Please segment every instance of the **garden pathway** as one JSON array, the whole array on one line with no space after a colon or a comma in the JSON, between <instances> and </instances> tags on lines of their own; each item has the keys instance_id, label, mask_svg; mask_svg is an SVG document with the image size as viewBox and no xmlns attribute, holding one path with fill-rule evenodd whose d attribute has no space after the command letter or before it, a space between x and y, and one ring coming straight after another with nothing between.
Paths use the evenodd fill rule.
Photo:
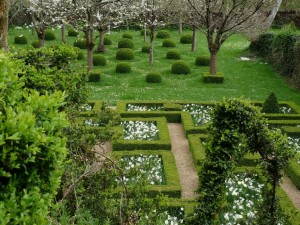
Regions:
<instances>
[{"instance_id":1,"label":"garden pathway","mask_svg":"<svg viewBox=\"0 0 300 225\"><path fill-rule=\"evenodd\" d=\"M285 175L282 179L283 182L280 185L282 188L287 194L296 207L300 210L300 192L289 178Z\"/></svg>"},{"instance_id":2,"label":"garden pathway","mask_svg":"<svg viewBox=\"0 0 300 225\"><path fill-rule=\"evenodd\" d=\"M171 139L172 147L172 151L174 155L179 175L182 192L182 199L194 199L198 196L195 191L197 190L199 184L198 175L196 169L194 165L192 156L189 147L188 141L186 137L181 123L168 123L168 127Z\"/></svg>"}]
</instances>

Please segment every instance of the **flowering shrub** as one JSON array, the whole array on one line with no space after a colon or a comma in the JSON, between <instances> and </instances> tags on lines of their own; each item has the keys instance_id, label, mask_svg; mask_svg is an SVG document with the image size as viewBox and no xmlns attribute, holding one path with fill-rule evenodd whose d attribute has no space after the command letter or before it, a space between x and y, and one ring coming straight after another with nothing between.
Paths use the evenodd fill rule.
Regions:
<instances>
[{"instance_id":1,"label":"flowering shrub","mask_svg":"<svg viewBox=\"0 0 300 225\"><path fill-rule=\"evenodd\" d=\"M212 108L211 106L195 104L187 104L183 105L183 111L187 111L190 112L191 115L194 122L195 126L202 126L206 124L211 120L211 116L210 113Z\"/></svg>"},{"instance_id":2,"label":"flowering shrub","mask_svg":"<svg viewBox=\"0 0 300 225\"><path fill-rule=\"evenodd\" d=\"M287 106L279 106L279 112L283 114L290 114L294 113L293 109L291 107Z\"/></svg>"},{"instance_id":3,"label":"flowering shrub","mask_svg":"<svg viewBox=\"0 0 300 225\"><path fill-rule=\"evenodd\" d=\"M142 224L149 224L150 220L151 222L155 222L157 224L172 225L176 225L183 224L184 220L183 218L184 216L184 208L181 207L179 211L180 212L176 212L177 215L171 215L172 213L165 211L158 213L157 210L153 210L153 216L151 215L145 215L141 216L140 220L138 221ZM155 221L151 221L152 217L156 218L155 219Z\"/></svg>"},{"instance_id":4,"label":"flowering shrub","mask_svg":"<svg viewBox=\"0 0 300 225\"><path fill-rule=\"evenodd\" d=\"M155 122L147 121L125 121L120 124L124 127L124 140L158 140L158 130Z\"/></svg>"},{"instance_id":5,"label":"flowering shrub","mask_svg":"<svg viewBox=\"0 0 300 225\"><path fill-rule=\"evenodd\" d=\"M79 107L79 111L82 112L91 111L92 109L92 105L88 104L84 104Z\"/></svg>"},{"instance_id":6,"label":"flowering shrub","mask_svg":"<svg viewBox=\"0 0 300 225\"><path fill-rule=\"evenodd\" d=\"M157 104L153 105L155 104L148 105L134 104L128 104L126 108L126 111L158 111L163 110L163 105Z\"/></svg>"},{"instance_id":7,"label":"flowering shrub","mask_svg":"<svg viewBox=\"0 0 300 225\"><path fill-rule=\"evenodd\" d=\"M297 152L300 152L300 138L298 137L288 137L289 144L294 145L294 146L297 150Z\"/></svg>"}]
</instances>

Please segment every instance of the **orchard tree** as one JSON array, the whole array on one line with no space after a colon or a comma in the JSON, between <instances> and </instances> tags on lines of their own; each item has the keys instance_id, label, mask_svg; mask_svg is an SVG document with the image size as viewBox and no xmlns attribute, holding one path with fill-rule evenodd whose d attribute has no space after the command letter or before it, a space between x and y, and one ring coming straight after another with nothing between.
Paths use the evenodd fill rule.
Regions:
<instances>
[{"instance_id":1,"label":"orchard tree","mask_svg":"<svg viewBox=\"0 0 300 225\"><path fill-rule=\"evenodd\" d=\"M70 12L71 4L71 0L57 0L56 4L55 5L55 10L57 14L56 17L56 24L60 27L61 31L61 40L64 44L66 41L65 36L66 38L65 31L65 25L67 22Z\"/></svg>"},{"instance_id":2,"label":"orchard tree","mask_svg":"<svg viewBox=\"0 0 300 225\"><path fill-rule=\"evenodd\" d=\"M1 0L0 3L0 50L1 48L4 49L6 51L8 51L8 43L7 39L8 33L8 17L9 5L9 1L7 0Z\"/></svg>"},{"instance_id":3,"label":"orchard tree","mask_svg":"<svg viewBox=\"0 0 300 225\"><path fill-rule=\"evenodd\" d=\"M189 3L199 19L199 23L203 23L203 30L206 37L210 54L210 74L215 75L217 71L216 67L217 55L223 43L232 35L238 33L249 33L257 35L269 27L274 18L282 0L242 0L238 1L234 0L188 0Z\"/></svg>"}]
</instances>

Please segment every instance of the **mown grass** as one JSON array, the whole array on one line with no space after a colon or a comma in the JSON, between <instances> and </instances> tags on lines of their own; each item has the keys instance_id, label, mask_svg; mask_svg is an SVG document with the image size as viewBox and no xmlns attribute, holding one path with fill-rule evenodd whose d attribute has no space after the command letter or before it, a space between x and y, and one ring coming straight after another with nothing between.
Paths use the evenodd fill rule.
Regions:
<instances>
[{"instance_id":1,"label":"mown grass","mask_svg":"<svg viewBox=\"0 0 300 225\"><path fill-rule=\"evenodd\" d=\"M95 67L94 70L102 72L101 82L95 83L90 83L89 87L91 91L90 100L98 99L105 100L111 105L115 105L118 100L170 100L174 101L187 100L198 100L217 101L223 98L240 97L256 100L264 100L273 90L279 100L290 100L300 104L300 92L288 86L283 78L278 75L270 65L262 60L252 57L248 51L249 41L239 35L232 36L222 47L218 56L218 71L223 72L225 76L225 82L222 84L204 84L201 77L202 73L210 69L207 67L199 67L194 64L195 58L202 55L209 55L205 38L199 31L197 39L197 51L193 53L189 44L179 44L180 36L177 30L170 30L172 40L174 40L183 60L187 62L191 66L192 73L188 75L175 75L171 74L171 67L174 60L166 59L166 52L171 49L162 47L162 39L155 39L154 62L154 66L149 66L147 53L142 53L140 48L144 45L143 38L138 31L131 30L129 31L120 30L122 31L114 31L109 35L113 42L111 46L106 46L107 52L104 54L107 60L107 65L104 67ZM132 67L132 72L129 74L117 74L115 71L115 65L121 61L115 59L117 48L117 43L125 31L132 34L135 46L134 51L135 56L134 60L128 61ZM31 35L31 30L23 29L22 30L11 28L9 41L13 49L17 50L21 48L29 48L29 46L13 46L13 40L16 35L23 34L29 39L29 43L37 39L35 34ZM162 83L147 83L145 80L146 74L151 71L157 71L161 73L162 77ZM56 29L57 39L54 41L46 41L46 45L60 44L60 31ZM77 37L67 37L67 44L72 45ZM244 61L240 60L240 56L250 56L252 61ZM86 58L79 63L86 66ZM191 31L185 29L184 34L191 34Z\"/></svg>"}]
</instances>

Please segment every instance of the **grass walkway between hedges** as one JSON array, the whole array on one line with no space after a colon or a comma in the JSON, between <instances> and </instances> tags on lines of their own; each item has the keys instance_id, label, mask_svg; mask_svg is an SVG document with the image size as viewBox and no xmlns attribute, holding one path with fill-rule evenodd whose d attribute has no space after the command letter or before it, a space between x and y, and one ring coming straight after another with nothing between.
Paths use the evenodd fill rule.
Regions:
<instances>
[{"instance_id":1,"label":"grass walkway between hedges","mask_svg":"<svg viewBox=\"0 0 300 225\"><path fill-rule=\"evenodd\" d=\"M119 61L115 57L117 49L117 43L125 31L113 31L110 35L112 41L112 45L107 47L107 52L104 54L108 62L106 66L94 68L97 71L102 71L101 82L89 84L91 92L89 99L100 99L105 100L111 105L115 105L117 101L122 100L197 100L220 100L224 97L242 97L257 100L264 100L272 91L276 93L278 100L290 100L300 104L300 92L288 86L284 80L274 70L271 65L259 59L253 58L249 61L244 61L240 60L240 56L249 56L247 49L249 41L239 35L232 36L223 46L218 57L217 69L225 74L225 84L204 84L201 78L202 72L208 71L209 67L198 67L194 65L195 58L198 56L208 55L207 45L204 37L199 31L197 41L198 45L196 53L191 53L189 44L180 44L180 34L175 30L170 30L171 38L176 44L176 48L180 51L182 59L190 65L192 73L188 75L173 75L170 71L173 60L166 59L166 54L169 49L161 46L163 40L159 39L155 39L154 66L148 66L148 54L142 53L140 48L144 45L143 38L138 31L128 31L133 35L135 59L130 61L133 71L129 74L117 74L115 71L115 66ZM20 34L24 35L29 39L29 43L36 39L36 36L31 34L31 30L25 29L20 30L11 28L10 31L10 39L9 41L12 47L14 37ZM162 75L162 83L156 84L150 84L145 82L145 75L150 71L159 71ZM60 34L60 30L55 30L57 38L55 41L46 41L46 45L60 44L59 38ZM72 45L77 37L67 37L67 44ZM78 63L86 66L86 58ZM11 48L28 48L28 46L21 46L19 45ZM183 34L191 34L191 30L185 30Z\"/></svg>"}]
</instances>

